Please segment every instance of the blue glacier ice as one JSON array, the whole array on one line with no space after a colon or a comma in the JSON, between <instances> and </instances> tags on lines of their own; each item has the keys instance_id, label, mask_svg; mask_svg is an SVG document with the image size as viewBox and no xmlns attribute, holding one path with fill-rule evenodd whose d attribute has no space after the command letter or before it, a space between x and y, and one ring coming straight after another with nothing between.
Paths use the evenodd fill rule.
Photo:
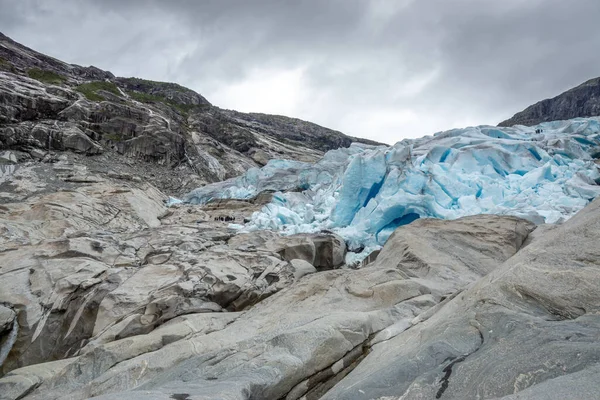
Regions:
<instances>
[{"instance_id":1,"label":"blue glacier ice","mask_svg":"<svg viewBox=\"0 0 600 400\"><path fill-rule=\"evenodd\" d=\"M456 219L463 216L486 213L519 216L537 223L559 223L569 218L600 194L600 175L594 159L600 156L600 118L578 119L545 123L532 127L517 126L510 128L484 126L456 129L417 139L406 139L391 147L354 144L348 148L330 151L316 164L274 159L261 169L252 169L242 176L196 189L185 196L183 202L201 204L217 198L248 199L265 190L276 191L272 202L255 214L242 230L273 229L287 234L332 230L344 238L351 249L362 249L363 255L381 246L396 228L420 218ZM349 253L349 262L360 256Z\"/></svg>"}]
</instances>

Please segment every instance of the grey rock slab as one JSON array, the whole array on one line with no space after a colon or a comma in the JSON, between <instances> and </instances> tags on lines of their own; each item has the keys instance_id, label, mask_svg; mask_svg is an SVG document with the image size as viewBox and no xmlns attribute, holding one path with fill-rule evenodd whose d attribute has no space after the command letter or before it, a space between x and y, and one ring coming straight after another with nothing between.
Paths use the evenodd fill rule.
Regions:
<instances>
[{"instance_id":1,"label":"grey rock slab","mask_svg":"<svg viewBox=\"0 0 600 400\"><path fill-rule=\"evenodd\" d=\"M498 265L515 254L521 247L536 226L517 217L486 215L480 215L451 221L432 219L419 219L411 224L396 230L390 237L372 265L400 268L407 276L433 280L439 285L440 290L452 293L458 288L475 281L494 270Z\"/></svg>"},{"instance_id":2,"label":"grey rock slab","mask_svg":"<svg viewBox=\"0 0 600 400\"><path fill-rule=\"evenodd\" d=\"M18 369L18 373L8 373L2 377L2 391L0 391L0 400L13 400L21 398L25 395L33 390L41 384L47 379L50 379L58 374L61 370L72 362L71 358L62 360L34 365Z\"/></svg>"},{"instance_id":3,"label":"grey rock slab","mask_svg":"<svg viewBox=\"0 0 600 400\"><path fill-rule=\"evenodd\" d=\"M15 153L11 151L2 151L4 152L0 152L0 164L16 164L18 160L17 161L17 157Z\"/></svg>"},{"instance_id":4,"label":"grey rock slab","mask_svg":"<svg viewBox=\"0 0 600 400\"><path fill-rule=\"evenodd\" d=\"M0 276L4 283L0 287L0 303L5 304L17 314L18 330L11 329L16 324L2 320L2 326L7 325L0 337L5 354L0 363L3 373L33 364L73 356L83 349L125 338L149 333L166 322L181 315L220 312L226 309L241 310L251 306L294 282L294 268L273 251L251 252L236 250L226 244L235 233L222 223L207 221L203 224L188 224L178 219L158 218L165 215L164 195L154 187L145 183L114 181L107 177L100 182L90 182L84 185L62 181L58 186L69 189L29 196L25 202L3 204L0 219ZM67 163L64 159L53 165L50 173L63 174L86 173L85 166ZM5 339L14 333L16 340ZM26 170L38 173L27 165Z\"/></svg>"},{"instance_id":5,"label":"grey rock slab","mask_svg":"<svg viewBox=\"0 0 600 400\"><path fill-rule=\"evenodd\" d=\"M600 200L596 200L567 222L547 231L472 286L449 301L423 322L419 322L391 339L374 346L371 353L352 372L325 395L323 399L357 399L390 398L415 399L430 398L453 399L480 398L555 398L573 388L565 398L586 399L592 387L597 387L597 368L600 362L600 299L596 293L600 284L599 251L596 243L600 234ZM572 378L577 383L550 395L551 390Z\"/></svg>"},{"instance_id":6,"label":"grey rock slab","mask_svg":"<svg viewBox=\"0 0 600 400\"><path fill-rule=\"evenodd\" d=\"M544 381L517 393L499 398L491 399L492 400L552 400L575 399L593 399L598 397L598 383L600 380L600 363L588 367L579 371L552 378ZM526 375L522 379L529 379L534 378L534 375Z\"/></svg>"}]
</instances>

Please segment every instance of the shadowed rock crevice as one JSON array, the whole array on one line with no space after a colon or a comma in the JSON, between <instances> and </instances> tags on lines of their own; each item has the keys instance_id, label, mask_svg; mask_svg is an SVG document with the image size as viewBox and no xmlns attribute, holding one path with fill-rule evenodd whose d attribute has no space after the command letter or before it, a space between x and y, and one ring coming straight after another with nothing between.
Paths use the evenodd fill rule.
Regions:
<instances>
[{"instance_id":1,"label":"shadowed rock crevice","mask_svg":"<svg viewBox=\"0 0 600 400\"><path fill-rule=\"evenodd\" d=\"M450 378L452 373L452 368L457 364L465 360L466 356L461 356L461 357L449 360L450 362L442 371L444 375L439 382L441 385L435 397L437 399L441 398L444 393L448 387L450 382Z\"/></svg>"},{"instance_id":2,"label":"shadowed rock crevice","mask_svg":"<svg viewBox=\"0 0 600 400\"><path fill-rule=\"evenodd\" d=\"M375 335L371 335L368 339L348 352L344 357L338 360L327 368L322 370L296 385L291 391L281 398L287 400L297 400L301 398L307 400L317 400L336 384L340 380L353 370L369 352L369 341Z\"/></svg>"},{"instance_id":3,"label":"shadowed rock crevice","mask_svg":"<svg viewBox=\"0 0 600 400\"><path fill-rule=\"evenodd\" d=\"M9 306L0 304L0 366L4 363L16 341L17 340L19 327L17 319L17 313Z\"/></svg>"}]
</instances>

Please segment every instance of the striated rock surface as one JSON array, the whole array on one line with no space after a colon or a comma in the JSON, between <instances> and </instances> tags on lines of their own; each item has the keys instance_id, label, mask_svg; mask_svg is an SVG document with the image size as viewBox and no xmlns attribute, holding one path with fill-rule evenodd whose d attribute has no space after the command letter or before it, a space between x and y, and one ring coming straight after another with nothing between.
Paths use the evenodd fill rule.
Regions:
<instances>
[{"instance_id":1,"label":"striated rock surface","mask_svg":"<svg viewBox=\"0 0 600 400\"><path fill-rule=\"evenodd\" d=\"M504 126L523 125L530 126L539 124L545 122L571 119L581 117L592 117L600 115L600 78L594 78L551 99L546 99L528 107L524 110L516 114L511 118L500 123L499 126Z\"/></svg>"},{"instance_id":2,"label":"striated rock surface","mask_svg":"<svg viewBox=\"0 0 600 400\"><path fill-rule=\"evenodd\" d=\"M222 218L228 214L233 222L262 207L268 195L245 202L220 201L202 206L163 207L164 195L147 183L94 175L64 160L54 163L52 171L37 171L35 163L19 167L22 174L54 181L56 191L37 191L23 202L2 205L2 248L0 252L0 352L4 376L0 380L0 399L248 399L415 399L430 398L453 399L586 399L595 397L600 357L597 287L600 283L596 243L600 235L600 199L562 225L536 227L531 222L512 216L478 215L447 221L423 218L396 229L376 258L359 269L333 267L346 249L337 236L327 233L282 236L270 230L236 234Z\"/></svg>"},{"instance_id":3,"label":"striated rock surface","mask_svg":"<svg viewBox=\"0 0 600 400\"><path fill-rule=\"evenodd\" d=\"M256 210L268 199L266 195L247 202L218 202L199 208L180 206L165 208L166 196L153 186L133 177L126 179L92 173L86 167L68 162L70 157L63 155L59 161L43 167L36 163L22 164L3 182L9 202L0 207L0 293L0 363L3 372L41 362L59 360L112 341L146 333L181 315L243 310L280 290L306 274L341 266L346 244L338 237L326 234L304 235L300 238L282 237L275 233L255 234L258 246L250 246L254 239L234 237L235 232L227 225ZM311 245L307 261L294 252L299 240Z\"/></svg>"},{"instance_id":4,"label":"striated rock surface","mask_svg":"<svg viewBox=\"0 0 600 400\"><path fill-rule=\"evenodd\" d=\"M378 254L374 254L358 268L343 265L346 243L330 231L282 236L276 231L260 230L240 234L229 223L239 224L270 202L273 193L267 191L245 200L220 199L198 206L179 204L166 208L167 195L136 175L108 173L78 163L80 156L67 151L46 162L18 162L19 152L2 152L0 228L0 399L222 399L517 399L594 399L598 378L600 326L597 290L600 280L596 244L600 236L600 200L596 200L564 224L535 226L532 222L512 216L478 215L448 221L422 218L395 230Z\"/></svg>"}]
</instances>

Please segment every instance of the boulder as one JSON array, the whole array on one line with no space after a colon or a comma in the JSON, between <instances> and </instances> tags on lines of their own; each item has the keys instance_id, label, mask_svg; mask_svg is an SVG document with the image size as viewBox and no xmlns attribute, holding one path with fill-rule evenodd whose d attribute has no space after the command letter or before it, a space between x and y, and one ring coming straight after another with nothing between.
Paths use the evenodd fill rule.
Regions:
<instances>
[{"instance_id":1,"label":"boulder","mask_svg":"<svg viewBox=\"0 0 600 400\"><path fill-rule=\"evenodd\" d=\"M326 270L339 267L344 264L346 252L347 252L345 241L340 236L333 234L317 234L309 236L315 246L315 258L313 265L320 270Z\"/></svg>"},{"instance_id":2,"label":"boulder","mask_svg":"<svg viewBox=\"0 0 600 400\"><path fill-rule=\"evenodd\" d=\"M453 221L447 221L436 219L420 219L394 232L378 255L373 266L400 266L410 276L439 277L438 284L447 288L448 292L453 292L460 286L464 286L475 281L494 270L498 265L519 250L536 226L530 222L523 222L521 218L506 216L501 218L493 215L480 215L478 216L466 217Z\"/></svg>"},{"instance_id":3,"label":"boulder","mask_svg":"<svg viewBox=\"0 0 600 400\"><path fill-rule=\"evenodd\" d=\"M316 267L319 271L333 269L339 267L344 264L346 252L346 245L343 239L337 235L328 233L312 234L299 234L288 236L282 236L270 231L254 231L254 232L237 235L228 241L229 245L236 248L247 249L251 248L275 252L279 254L284 260L289 261L297 259L303 260Z\"/></svg>"},{"instance_id":4,"label":"boulder","mask_svg":"<svg viewBox=\"0 0 600 400\"><path fill-rule=\"evenodd\" d=\"M315 265L315 261L317 256L317 246L310 236L299 235L297 236L293 236L278 238L273 242L269 244L272 249L282 256L282 258L288 261L294 260L296 259L303 260L312 265Z\"/></svg>"},{"instance_id":5,"label":"boulder","mask_svg":"<svg viewBox=\"0 0 600 400\"><path fill-rule=\"evenodd\" d=\"M294 270L294 278L297 280L306 275L312 274L317 272L317 269L313 265L309 263L304 260L298 259L294 259L290 261L290 263Z\"/></svg>"},{"instance_id":6,"label":"boulder","mask_svg":"<svg viewBox=\"0 0 600 400\"><path fill-rule=\"evenodd\" d=\"M15 153L11 151L3 151L5 152L0 152L0 164L16 164L18 160L17 161L17 157Z\"/></svg>"}]
</instances>

